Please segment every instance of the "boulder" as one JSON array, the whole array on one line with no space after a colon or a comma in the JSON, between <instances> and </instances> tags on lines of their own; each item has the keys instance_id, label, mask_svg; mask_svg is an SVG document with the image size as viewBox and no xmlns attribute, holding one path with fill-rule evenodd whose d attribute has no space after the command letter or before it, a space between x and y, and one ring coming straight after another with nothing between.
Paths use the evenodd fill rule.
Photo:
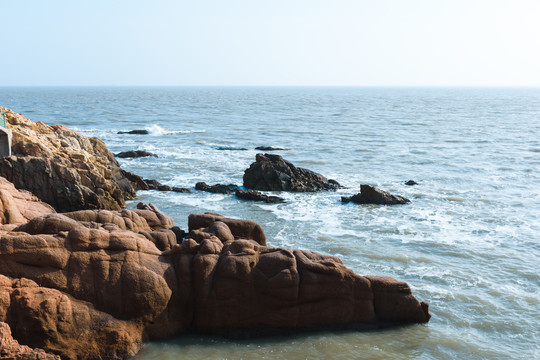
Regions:
<instances>
[{"instance_id":1,"label":"boulder","mask_svg":"<svg viewBox=\"0 0 540 360\"><path fill-rule=\"evenodd\" d=\"M197 230L207 228L217 221L221 222L227 225L235 239L247 239L252 240L261 245L266 245L266 237L264 231L261 226L254 222L249 220L236 219L225 217L219 214L209 212L192 214L188 216L188 231Z\"/></svg>"},{"instance_id":2,"label":"boulder","mask_svg":"<svg viewBox=\"0 0 540 360\"><path fill-rule=\"evenodd\" d=\"M204 191L214 193L229 194L233 192L237 189L239 187L233 184L226 185L220 184L216 184L211 186L207 184L204 182L198 182L195 186L196 191L197 190Z\"/></svg>"},{"instance_id":3,"label":"boulder","mask_svg":"<svg viewBox=\"0 0 540 360\"><path fill-rule=\"evenodd\" d=\"M282 198L275 196L269 196L257 191L253 190L239 190L241 189L235 191L235 196L241 199L253 201L260 201L268 203L282 203L286 201Z\"/></svg>"},{"instance_id":4,"label":"boulder","mask_svg":"<svg viewBox=\"0 0 540 360\"><path fill-rule=\"evenodd\" d=\"M115 157L120 158L131 158L150 157L158 157L156 154L152 153L142 150L132 150L130 151L122 152L115 154Z\"/></svg>"},{"instance_id":5,"label":"boulder","mask_svg":"<svg viewBox=\"0 0 540 360\"><path fill-rule=\"evenodd\" d=\"M11 126L13 134L12 149L12 156L0 158L0 175L14 184L16 188L30 191L40 199L52 206L58 211L71 211L83 209L104 209L119 210L125 206L125 200L135 198L136 186L131 182L101 139L86 137L61 125L49 126L41 122L35 123L4 107L0 107L0 110L5 111L5 117Z\"/></svg>"},{"instance_id":6,"label":"boulder","mask_svg":"<svg viewBox=\"0 0 540 360\"><path fill-rule=\"evenodd\" d=\"M360 190L361 192L351 197L342 197L342 202L346 203L353 202L359 204L367 204L388 205L405 204L410 202L410 200L398 195L393 195L380 189L373 186L367 185L361 185Z\"/></svg>"},{"instance_id":7,"label":"boulder","mask_svg":"<svg viewBox=\"0 0 540 360\"><path fill-rule=\"evenodd\" d=\"M321 175L306 169L298 168L278 155L268 154L256 154L256 162L252 163L249 168L245 170L243 178L243 186L249 189L265 191L311 192L325 190L334 190L341 187L337 181L328 179Z\"/></svg>"},{"instance_id":8,"label":"boulder","mask_svg":"<svg viewBox=\"0 0 540 360\"><path fill-rule=\"evenodd\" d=\"M411 186L415 185L419 185L418 184L416 181L412 180L407 180L409 181L405 182L405 185Z\"/></svg>"},{"instance_id":9,"label":"boulder","mask_svg":"<svg viewBox=\"0 0 540 360\"><path fill-rule=\"evenodd\" d=\"M42 202L34 195L27 191L21 191L16 189L13 184L8 181L4 178L0 176L0 224L22 224L37 216L51 214L55 212L51 206Z\"/></svg>"}]
</instances>

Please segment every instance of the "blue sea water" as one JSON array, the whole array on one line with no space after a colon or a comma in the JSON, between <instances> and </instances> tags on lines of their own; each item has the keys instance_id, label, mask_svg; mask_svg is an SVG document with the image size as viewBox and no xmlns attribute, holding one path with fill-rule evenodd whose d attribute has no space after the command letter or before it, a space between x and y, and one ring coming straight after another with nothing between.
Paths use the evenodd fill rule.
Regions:
<instances>
[{"instance_id":1,"label":"blue sea water","mask_svg":"<svg viewBox=\"0 0 540 360\"><path fill-rule=\"evenodd\" d=\"M338 181L347 188L332 192L294 194L275 193L287 199L285 204L264 204L241 201L231 196L194 191L190 194L141 191L128 208L140 201L153 202L185 229L189 213L207 211L254 220L264 227L270 246L307 249L338 256L359 274L389 275L410 284L417 299L428 301L433 316L430 323L380 331L320 333L281 338L233 341L212 337L190 336L147 344L140 359L390 359L540 359L540 221L540 89L534 88L0 88L0 103L34 121L65 125L85 135L101 137L112 152L142 149L158 154L159 158L121 159L120 164L127 170L169 185L193 188L196 182L241 184L243 172L255 159L256 146L279 146L290 150L277 152L296 165L310 169ZM361 184L371 184L413 200L407 205L390 207L370 205L341 204L340 197L357 193ZM117 135L118 130L149 129L150 135ZM241 147L249 150L218 150L224 147ZM408 179L417 181L419 185L405 186Z\"/></svg>"}]
</instances>

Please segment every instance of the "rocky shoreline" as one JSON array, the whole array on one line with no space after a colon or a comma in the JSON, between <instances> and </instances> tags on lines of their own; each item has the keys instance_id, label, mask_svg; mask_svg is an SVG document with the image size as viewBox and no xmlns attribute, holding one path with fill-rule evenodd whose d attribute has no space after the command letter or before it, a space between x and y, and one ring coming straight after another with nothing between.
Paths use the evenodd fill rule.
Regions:
<instances>
[{"instance_id":1,"label":"rocky shoreline","mask_svg":"<svg viewBox=\"0 0 540 360\"><path fill-rule=\"evenodd\" d=\"M173 220L151 204L139 204L136 209L124 209L126 200L135 198L137 189L148 189L148 185L142 178L124 171L100 139L85 137L64 127L35 123L2 107L13 129L13 156L0 160L0 340L0 358L35 358L92 359L109 358L124 359L135 355L146 341L191 332L252 335L331 327L346 327L354 324L375 325L428 322L430 317L428 304L417 300L406 283L387 277L358 275L346 267L339 258L302 250L292 250L272 247L260 225L248 220L233 219L215 213L189 214L187 233L175 227ZM307 170L298 168L279 157L261 154L263 172L271 175L267 162L276 162L287 177L253 176L254 190L264 190L266 185L293 191L314 191L310 184L295 181L297 174L314 179L317 191L339 188L339 183Z\"/></svg>"}]
</instances>

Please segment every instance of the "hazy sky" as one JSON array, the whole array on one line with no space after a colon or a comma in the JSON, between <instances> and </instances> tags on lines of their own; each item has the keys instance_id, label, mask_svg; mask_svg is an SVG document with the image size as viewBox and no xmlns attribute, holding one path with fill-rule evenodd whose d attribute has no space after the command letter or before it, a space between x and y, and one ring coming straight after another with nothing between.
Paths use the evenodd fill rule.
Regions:
<instances>
[{"instance_id":1,"label":"hazy sky","mask_svg":"<svg viewBox=\"0 0 540 360\"><path fill-rule=\"evenodd\" d=\"M321 85L386 86L540 86L540 0L193 0L0 0L1 25L0 86L23 85Z\"/></svg>"}]
</instances>

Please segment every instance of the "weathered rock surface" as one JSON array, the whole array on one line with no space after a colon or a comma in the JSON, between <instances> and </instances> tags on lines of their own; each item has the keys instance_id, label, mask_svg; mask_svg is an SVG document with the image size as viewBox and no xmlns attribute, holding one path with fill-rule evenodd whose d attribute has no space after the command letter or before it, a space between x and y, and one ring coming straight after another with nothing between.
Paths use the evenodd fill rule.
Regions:
<instances>
[{"instance_id":1,"label":"weathered rock surface","mask_svg":"<svg viewBox=\"0 0 540 360\"><path fill-rule=\"evenodd\" d=\"M37 216L55 213L54 209L49 205L42 202L34 195L26 191L20 191L15 188L13 184L8 181L4 178L0 176L0 224L22 224Z\"/></svg>"},{"instance_id":2,"label":"weathered rock surface","mask_svg":"<svg viewBox=\"0 0 540 360\"><path fill-rule=\"evenodd\" d=\"M278 155L268 154L256 154L256 161L250 165L250 168L246 169L243 178L243 186L249 189L265 191L311 192L325 190L334 190L341 187L337 181L328 179L321 175L306 169L298 168Z\"/></svg>"},{"instance_id":3,"label":"weathered rock surface","mask_svg":"<svg viewBox=\"0 0 540 360\"><path fill-rule=\"evenodd\" d=\"M204 182L198 182L195 186L196 191L197 190L204 191L214 193L230 194L238 189L238 186L231 184L226 185L222 184L209 185Z\"/></svg>"},{"instance_id":4,"label":"weathered rock surface","mask_svg":"<svg viewBox=\"0 0 540 360\"><path fill-rule=\"evenodd\" d=\"M360 188L361 192L351 197L342 197L342 202L346 203L353 202L359 204L367 204L390 205L405 204L411 201L410 200L398 195L393 195L380 189L373 186L367 185L361 185Z\"/></svg>"},{"instance_id":5,"label":"weathered rock surface","mask_svg":"<svg viewBox=\"0 0 540 360\"><path fill-rule=\"evenodd\" d=\"M196 331L221 334L238 333L253 335L272 329L284 331L361 323L365 324L427 322L430 317L427 304L419 302L412 294L408 285L392 278L371 276L363 277L346 268L340 259L311 252L268 247L263 229L253 221L228 218L215 213L193 214L188 217L189 233L183 243L176 242L186 234L173 226L173 221L153 205L140 203L134 211L84 210L61 214L44 214L14 228L0 228L0 338L6 338L6 344L14 344L2 329L1 323L7 323L18 343L59 355L66 359L124 359L135 355L145 340Z\"/></svg>"},{"instance_id":6,"label":"weathered rock surface","mask_svg":"<svg viewBox=\"0 0 540 360\"><path fill-rule=\"evenodd\" d=\"M275 196L269 196L257 191L253 190L239 190L241 189L235 191L235 196L241 199L253 201L260 201L268 203L282 203L286 201L282 198Z\"/></svg>"},{"instance_id":7,"label":"weathered rock surface","mask_svg":"<svg viewBox=\"0 0 540 360\"><path fill-rule=\"evenodd\" d=\"M120 158L131 158L150 157L159 157L155 154L147 151L141 150L132 150L130 151L122 152L115 154L115 157Z\"/></svg>"},{"instance_id":8,"label":"weathered rock surface","mask_svg":"<svg viewBox=\"0 0 540 360\"><path fill-rule=\"evenodd\" d=\"M49 126L41 122L35 123L4 107L0 107L5 112L4 116L11 125L13 133L12 152L13 156L0 159L0 175L14 184L17 189L24 189L31 192L43 201L54 207L58 211L70 211L84 209L108 209L117 210L124 207L126 199L135 198L135 188L101 139L86 137L61 125Z\"/></svg>"}]
</instances>

